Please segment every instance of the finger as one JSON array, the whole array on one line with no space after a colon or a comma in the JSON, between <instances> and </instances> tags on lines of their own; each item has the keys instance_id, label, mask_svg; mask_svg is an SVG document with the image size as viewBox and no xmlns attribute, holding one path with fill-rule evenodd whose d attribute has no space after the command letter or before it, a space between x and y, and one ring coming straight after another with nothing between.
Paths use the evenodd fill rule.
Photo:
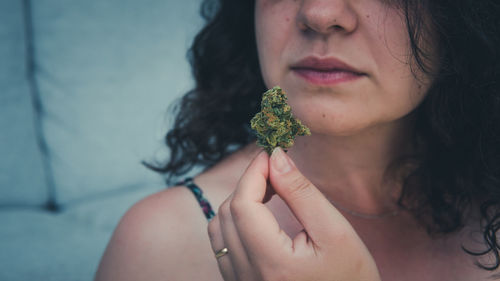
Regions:
<instances>
[{"instance_id":1,"label":"finger","mask_svg":"<svg viewBox=\"0 0 500 281\"><path fill-rule=\"evenodd\" d=\"M230 206L230 210L238 233L245 248L249 259L253 263L258 263L263 264L271 260L276 261L282 259L284 251L291 250L292 242L290 238L281 230L278 223L272 213L263 202L266 196L266 192L268 185L267 181L269 173L269 158L266 152L261 152L252 162L242 176L235 191L233 199Z\"/></svg>"},{"instance_id":2,"label":"finger","mask_svg":"<svg viewBox=\"0 0 500 281\"><path fill-rule=\"evenodd\" d=\"M281 148L277 147L273 152L270 158L270 181L277 194L284 200L304 228L309 237L316 246L320 246L322 241L331 241L335 234L341 235L345 233L346 225L350 225L345 219L316 187L298 170L293 162Z\"/></svg>"},{"instance_id":3,"label":"finger","mask_svg":"<svg viewBox=\"0 0 500 281\"><path fill-rule=\"evenodd\" d=\"M207 229L213 253L214 251L214 259L216 259L220 272L224 280L228 281L231 280L237 280L233 268L232 261L228 258L229 253L225 255L218 258L215 255L220 251L225 248L226 242L225 242L222 234L220 220L220 216L216 215L209 223Z\"/></svg>"},{"instance_id":4,"label":"finger","mask_svg":"<svg viewBox=\"0 0 500 281\"><path fill-rule=\"evenodd\" d=\"M252 269L245 249L243 246L233 220L230 209L230 206L233 196L230 196L219 208L218 213L220 220L221 229L223 238L226 244L225 245L229 250L230 252L227 256L231 261L235 276L237 276L239 280L251 280L252 273Z\"/></svg>"},{"instance_id":5,"label":"finger","mask_svg":"<svg viewBox=\"0 0 500 281\"><path fill-rule=\"evenodd\" d=\"M236 190L235 189L233 200L238 200L244 198L253 202L258 203L262 203L267 194L268 197L270 193L267 189L268 180L269 172L269 168L268 164L269 158L268 154L264 151L261 151L252 161L248 166L246 170L243 174L238 183Z\"/></svg>"},{"instance_id":6,"label":"finger","mask_svg":"<svg viewBox=\"0 0 500 281\"><path fill-rule=\"evenodd\" d=\"M262 203L266 203L272 199L272 198L276 193L272 187L267 180L267 184L265 193L264 197L262 201Z\"/></svg>"}]
</instances>

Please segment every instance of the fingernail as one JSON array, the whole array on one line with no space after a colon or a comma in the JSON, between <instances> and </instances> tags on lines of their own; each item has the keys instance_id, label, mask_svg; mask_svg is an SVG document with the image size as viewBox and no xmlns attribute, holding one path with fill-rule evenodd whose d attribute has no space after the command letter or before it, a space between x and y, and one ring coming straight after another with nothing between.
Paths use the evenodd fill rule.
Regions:
<instances>
[{"instance_id":1,"label":"fingernail","mask_svg":"<svg viewBox=\"0 0 500 281\"><path fill-rule=\"evenodd\" d=\"M282 174L287 172L291 170L292 167L290 161L283 150L279 147L276 147L273 151L271 157L271 164L278 172Z\"/></svg>"}]
</instances>

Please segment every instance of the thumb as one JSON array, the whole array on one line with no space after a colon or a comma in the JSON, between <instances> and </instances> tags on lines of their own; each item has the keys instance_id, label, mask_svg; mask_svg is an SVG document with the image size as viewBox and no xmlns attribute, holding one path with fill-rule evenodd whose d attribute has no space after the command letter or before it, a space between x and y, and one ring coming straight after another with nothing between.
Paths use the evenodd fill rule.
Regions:
<instances>
[{"instance_id":1,"label":"thumb","mask_svg":"<svg viewBox=\"0 0 500 281\"><path fill-rule=\"evenodd\" d=\"M270 170L269 172L270 182L276 192L286 203L314 243L320 245L322 241L329 241L336 234L342 234L346 223L349 224L346 220L325 197L297 168L293 162L280 147L274 149L270 159Z\"/></svg>"}]
</instances>

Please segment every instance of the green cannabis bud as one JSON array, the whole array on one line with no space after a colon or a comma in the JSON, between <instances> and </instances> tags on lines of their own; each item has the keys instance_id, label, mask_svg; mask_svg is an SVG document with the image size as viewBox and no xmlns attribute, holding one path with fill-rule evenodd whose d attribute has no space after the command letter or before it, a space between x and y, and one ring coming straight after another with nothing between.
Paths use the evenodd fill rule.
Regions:
<instances>
[{"instance_id":1,"label":"green cannabis bud","mask_svg":"<svg viewBox=\"0 0 500 281\"><path fill-rule=\"evenodd\" d=\"M254 116L251 121L251 128L256 131L257 139L257 145L264 148L269 155L270 155L275 147L279 146L286 151L289 148L294 144L295 136L300 135L298 136L311 135L310 130L297 119L292 116L291 109L287 102L287 98L286 94L278 85L263 94L261 105L261 111Z\"/></svg>"}]
</instances>

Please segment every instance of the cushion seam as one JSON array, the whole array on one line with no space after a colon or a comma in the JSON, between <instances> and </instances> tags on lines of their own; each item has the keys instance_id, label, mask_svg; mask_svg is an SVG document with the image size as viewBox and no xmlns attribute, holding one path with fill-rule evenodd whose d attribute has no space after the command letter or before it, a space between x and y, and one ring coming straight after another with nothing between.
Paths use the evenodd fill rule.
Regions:
<instances>
[{"instance_id":1,"label":"cushion seam","mask_svg":"<svg viewBox=\"0 0 500 281\"><path fill-rule=\"evenodd\" d=\"M45 207L49 210L56 211L58 210L57 199L57 195L51 162L50 159L50 153L44 133L43 122L42 120L44 111L43 104L41 100L39 86L36 77L36 52L35 37L33 25L32 10L31 0L23 0L23 18L25 30L25 54L26 76L32 103L33 110L35 135L38 147L41 153L42 163L47 190L47 200L45 203Z\"/></svg>"}]
</instances>

